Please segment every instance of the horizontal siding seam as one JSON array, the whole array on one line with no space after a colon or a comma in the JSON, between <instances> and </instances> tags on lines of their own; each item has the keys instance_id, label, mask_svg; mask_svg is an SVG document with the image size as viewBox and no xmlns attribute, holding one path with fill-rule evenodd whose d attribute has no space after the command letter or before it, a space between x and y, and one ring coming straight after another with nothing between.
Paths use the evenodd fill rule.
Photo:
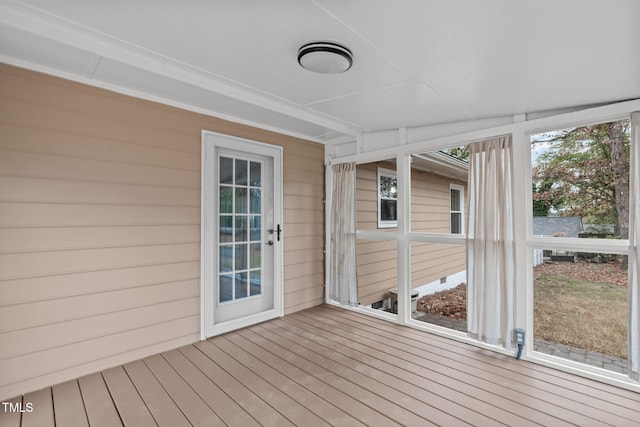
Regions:
<instances>
[{"instance_id":1,"label":"horizontal siding seam","mask_svg":"<svg viewBox=\"0 0 640 427\"><path fill-rule=\"evenodd\" d=\"M23 254L30 254L67 252L79 250L89 250L112 249L135 248L153 247L162 246L173 246L187 244L200 244L200 240L187 240L183 241L161 242L150 244L141 244L119 245L103 245L79 246L63 248L29 249L14 251L4 251L0 250L0 255ZM28 226L23 228L29 228Z\"/></svg>"},{"instance_id":2,"label":"horizontal siding seam","mask_svg":"<svg viewBox=\"0 0 640 427\"><path fill-rule=\"evenodd\" d=\"M98 202L90 202L70 201L72 202L61 200L56 201L54 200L37 201L29 200L18 200L0 199L0 203L28 204L43 205L48 205L79 206L92 206L115 207L140 207L163 208L195 208L200 209L200 204L172 204L142 203L138 203Z\"/></svg>"},{"instance_id":3,"label":"horizontal siding seam","mask_svg":"<svg viewBox=\"0 0 640 427\"><path fill-rule=\"evenodd\" d=\"M285 280L289 281L290 280L297 280L311 278L316 278L321 277L318 275L323 275L324 271L319 271L315 272L310 273L312 274L306 273L302 273L286 277ZM299 287L295 290L305 289L307 288L301 288ZM323 267L319 270L323 270L324 266L321 266ZM294 292L296 291L291 291Z\"/></svg>"},{"instance_id":4,"label":"horizontal siding seam","mask_svg":"<svg viewBox=\"0 0 640 427\"><path fill-rule=\"evenodd\" d=\"M69 340L64 342L60 341L54 346L37 348L27 352L13 354L7 357L0 358L0 362L6 360L31 354L63 347L70 345L98 339L136 330L147 327L175 321L201 315L198 307L196 312L166 319L161 322L154 322L142 324L135 327L118 329L106 334L96 335L86 338L73 341ZM189 296L191 297L170 300L146 305L108 312L95 314L88 316L84 316L77 318L47 323L46 326L59 324L71 321L111 314L121 313L123 312L137 310L143 307L151 307L169 303L183 301L191 299L199 299L199 297ZM17 332L45 325L40 325L36 326L31 326L27 328L23 328L12 331L6 331L2 333L13 332Z\"/></svg>"},{"instance_id":5,"label":"horizontal siding seam","mask_svg":"<svg viewBox=\"0 0 640 427\"><path fill-rule=\"evenodd\" d=\"M51 110L65 114L72 114L78 116L77 120L82 121L82 116L90 119L104 121L104 127L108 127L109 123L125 124L127 126L144 131L149 129L150 124L143 124L134 120L126 120L125 117L114 117L102 114L96 114L95 110L89 111L85 109L72 108L59 105L53 105L41 102L36 98L31 98L29 101L15 97L1 96L0 101L5 100L10 101L10 103L31 106L44 110ZM180 131L174 126L163 128L157 125L162 121L154 123L154 130L170 134L175 135L177 139L188 139L196 135L189 128L189 131ZM158 109L151 107L150 110L158 111ZM7 123L12 123L2 120L0 121ZM131 102L127 102L124 104L131 104ZM198 138L201 135L197 134ZM37 127L32 125L31 127Z\"/></svg>"},{"instance_id":6,"label":"horizontal siding seam","mask_svg":"<svg viewBox=\"0 0 640 427\"><path fill-rule=\"evenodd\" d=\"M94 162L99 162L107 164L119 164L133 166L140 166L140 167L157 169L159 171L195 172L200 173L200 169L172 167L166 166L159 166L151 163L133 162L125 160L105 160L100 157L93 157L70 154L61 154L53 152L23 149L14 148L0 147L0 150L20 153L50 156L67 159L82 160L86 160ZM164 148L164 150L171 151L175 151L170 149Z\"/></svg>"},{"instance_id":7,"label":"horizontal siding seam","mask_svg":"<svg viewBox=\"0 0 640 427\"><path fill-rule=\"evenodd\" d=\"M129 227L156 227L189 226L201 226L200 222L196 222L192 223L165 223L143 224L130 224L110 223L106 224L104 223L96 224L66 225L55 224L53 225L32 225L24 226L26 225L6 226L0 225L0 230L5 229L32 229L55 228L86 228Z\"/></svg>"},{"instance_id":8,"label":"horizontal siding seam","mask_svg":"<svg viewBox=\"0 0 640 427\"><path fill-rule=\"evenodd\" d=\"M164 266L168 264L177 264L191 262L201 262L200 257L196 258L188 258L158 263L132 264L127 264L109 267L108 268L88 269L62 271L42 273L34 275L24 275L0 278L0 284L4 281L29 279L46 277L50 277L93 272L114 270L141 267Z\"/></svg>"},{"instance_id":9,"label":"horizontal siding seam","mask_svg":"<svg viewBox=\"0 0 640 427\"><path fill-rule=\"evenodd\" d=\"M140 147L144 147L168 150L183 153L200 155L201 151L200 144L192 144L198 148L196 149L186 149L180 150L175 148L171 148L161 145L154 145L150 143L142 143L147 140L118 138L110 137L108 138L95 133L73 131L68 128L63 132L58 128L54 127L44 126L38 122L16 122L5 120L0 115L0 124L4 124L12 126L16 126L31 129L35 129L47 132L54 132L60 134L67 134L82 137L86 137L94 139L99 139L105 141L113 141L122 144L130 144ZM188 145L182 145L185 147Z\"/></svg>"},{"instance_id":10,"label":"horizontal siding seam","mask_svg":"<svg viewBox=\"0 0 640 427\"><path fill-rule=\"evenodd\" d=\"M34 228L69 228L73 229L82 228L101 228L99 229L108 228L162 228L171 227L194 226L200 226L199 222L196 224L179 223L169 224L131 224L110 224L88 225L81 224L79 225L64 225L28 226L23 225L13 226L0 226L0 229L22 229L26 230Z\"/></svg>"},{"instance_id":11,"label":"horizontal siding seam","mask_svg":"<svg viewBox=\"0 0 640 427\"><path fill-rule=\"evenodd\" d=\"M48 325L52 325L77 320L97 316L120 312L128 310L137 309L149 306L187 299L200 296L191 294L184 298L175 299L175 297L158 301L152 304L141 304L114 311L96 311L88 315L69 317L51 322L43 323L34 323L27 326L9 330L4 330L0 329L0 334L12 332L17 332ZM121 289L114 292L124 290ZM172 281L167 283L173 283ZM124 289L130 289L129 287ZM7 307L13 307L12 305Z\"/></svg>"},{"instance_id":12,"label":"horizontal siding seam","mask_svg":"<svg viewBox=\"0 0 640 427\"><path fill-rule=\"evenodd\" d=\"M142 184L134 182L113 181L82 179L60 178L52 178L44 176L5 174L0 173L0 177L36 180L45 180L48 182L55 181L63 183L75 183L79 182L85 184L103 184L116 186L131 187L158 188L174 189L181 190L181 189L188 190L200 190L200 183L198 179L198 185L184 186L161 184L150 184L146 183Z\"/></svg>"},{"instance_id":13,"label":"horizontal siding seam","mask_svg":"<svg viewBox=\"0 0 640 427\"><path fill-rule=\"evenodd\" d=\"M72 365L28 377L24 377L16 381L9 383L3 383L1 387L6 388L11 386L17 384L37 378L58 373L70 369L75 369L84 365L109 359L135 351L138 351L147 347L151 347L166 343L188 338L198 334L200 331L185 334L181 333L180 335L159 341L156 341L149 343L143 347L134 347L124 351L108 354L104 357L102 357L84 361L79 364ZM197 316L189 316L182 319L189 319ZM162 322L157 324L160 325L164 323L170 323L168 322ZM103 370L107 369L112 366L106 366ZM189 341L190 344L196 341ZM134 361L139 359L138 357Z\"/></svg>"},{"instance_id":14,"label":"horizontal siding seam","mask_svg":"<svg viewBox=\"0 0 640 427\"><path fill-rule=\"evenodd\" d=\"M10 304L2 304L0 301L0 308L11 307L49 301L63 300L68 298L75 297L100 294L125 290L139 289L152 286L165 285L173 283L192 281L200 281L201 277L199 275L194 277L181 278L168 281L162 281L150 283L112 288L88 292L65 293L67 294L54 297L48 297L39 299L35 299L17 302ZM4 280L0 280L0 287L1 287ZM95 270L98 272L107 270ZM28 329L29 327L20 329Z\"/></svg>"}]
</instances>

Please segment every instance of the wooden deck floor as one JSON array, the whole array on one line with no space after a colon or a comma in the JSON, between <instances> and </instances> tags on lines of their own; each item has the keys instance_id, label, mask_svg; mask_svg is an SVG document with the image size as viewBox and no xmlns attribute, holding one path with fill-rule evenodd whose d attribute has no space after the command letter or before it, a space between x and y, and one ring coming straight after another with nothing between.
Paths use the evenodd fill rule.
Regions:
<instances>
[{"instance_id":1,"label":"wooden deck floor","mask_svg":"<svg viewBox=\"0 0 640 427\"><path fill-rule=\"evenodd\" d=\"M9 414L0 409L0 426L110 426L114 425L145 426L236 425L240 426L401 425L508 425L512 426L605 425L623 426L640 424L640 394L585 379L446 339L332 307L321 306L98 373L23 396L14 401L33 404L33 412Z\"/></svg>"}]
</instances>

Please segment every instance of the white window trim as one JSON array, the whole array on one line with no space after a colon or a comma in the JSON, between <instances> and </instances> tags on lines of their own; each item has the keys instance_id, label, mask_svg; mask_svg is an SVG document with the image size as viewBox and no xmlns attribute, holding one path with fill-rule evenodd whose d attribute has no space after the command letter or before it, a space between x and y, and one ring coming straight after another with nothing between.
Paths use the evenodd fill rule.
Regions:
<instances>
[{"instance_id":1,"label":"white window trim","mask_svg":"<svg viewBox=\"0 0 640 427\"><path fill-rule=\"evenodd\" d=\"M449 229L451 234L456 235L464 235L465 225L465 207L464 203L465 197L465 187L461 185L457 184L450 183L449 189L450 188L449 194L451 197L451 190L459 190L460 198L459 202L460 206L460 211L455 211L451 210L451 202L449 202L449 213L450 213L449 217L450 225ZM460 213L460 219L461 217L460 226L460 233L451 233L451 213Z\"/></svg>"},{"instance_id":2,"label":"white window trim","mask_svg":"<svg viewBox=\"0 0 640 427\"><path fill-rule=\"evenodd\" d=\"M380 180L382 176L396 179L397 183L397 172L393 170L378 167L377 170L376 191L377 193L377 216L378 228L397 228L398 220L381 220L381 201L383 200L380 194ZM396 192L396 216L397 218L398 198Z\"/></svg>"}]
</instances>

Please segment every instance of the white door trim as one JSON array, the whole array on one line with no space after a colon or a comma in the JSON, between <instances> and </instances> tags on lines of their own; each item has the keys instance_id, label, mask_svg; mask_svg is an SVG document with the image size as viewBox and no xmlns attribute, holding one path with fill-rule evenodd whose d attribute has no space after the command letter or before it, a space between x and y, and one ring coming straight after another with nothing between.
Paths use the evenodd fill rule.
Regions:
<instances>
[{"instance_id":1,"label":"white door trim","mask_svg":"<svg viewBox=\"0 0 640 427\"><path fill-rule=\"evenodd\" d=\"M282 147L205 130L203 129L201 147L201 272L200 289L201 311L200 315L201 321L200 335L202 340L217 335L284 315L283 299L283 237L278 240L274 238L274 251L273 274L274 279L273 308L263 312L232 320L215 324L213 312L213 293L210 287L214 276L218 273L212 270L212 263L207 261L216 255L215 239L211 238L216 222L211 219L216 205L214 199L216 183L215 176L216 149L243 150L239 147L250 145L252 153L273 157L273 164L274 180L273 184L274 224L283 224L283 187L282 180L283 176Z\"/></svg>"}]
</instances>

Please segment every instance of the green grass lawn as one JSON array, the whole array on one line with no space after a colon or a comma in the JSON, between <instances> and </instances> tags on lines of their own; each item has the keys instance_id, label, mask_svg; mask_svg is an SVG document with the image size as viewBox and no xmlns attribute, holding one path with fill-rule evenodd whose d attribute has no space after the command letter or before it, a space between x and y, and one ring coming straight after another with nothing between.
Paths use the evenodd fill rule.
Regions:
<instances>
[{"instance_id":1,"label":"green grass lawn","mask_svg":"<svg viewBox=\"0 0 640 427\"><path fill-rule=\"evenodd\" d=\"M602 353L621 358L627 358L627 287L614 283L609 283L572 278L570 272L565 275L538 273L535 278L534 295L534 333L536 338Z\"/></svg>"}]
</instances>

